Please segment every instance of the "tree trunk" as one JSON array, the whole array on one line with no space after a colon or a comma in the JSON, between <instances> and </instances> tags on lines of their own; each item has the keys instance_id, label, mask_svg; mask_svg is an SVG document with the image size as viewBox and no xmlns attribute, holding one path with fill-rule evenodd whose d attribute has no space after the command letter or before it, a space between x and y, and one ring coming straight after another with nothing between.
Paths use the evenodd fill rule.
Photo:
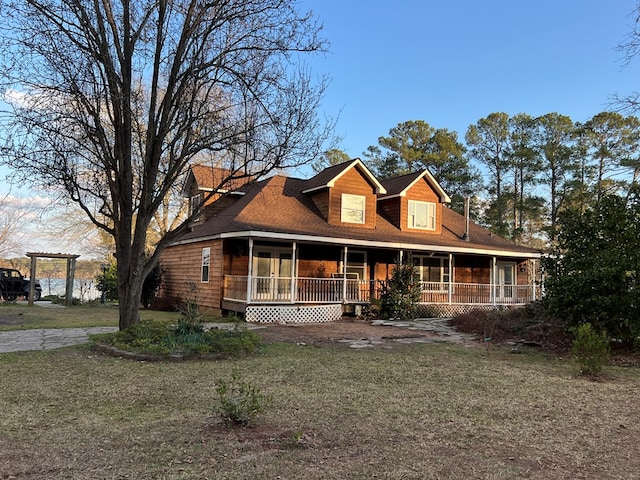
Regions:
<instances>
[{"instance_id":1,"label":"tree trunk","mask_svg":"<svg viewBox=\"0 0 640 480\"><path fill-rule=\"evenodd\" d=\"M136 266L135 264L124 261L122 267L118 263L118 277L119 313L119 329L123 330L140 321L139 311L142 288L142 266L138 261ZM120 280L122 274L124 281Z\"/></svg>"},{"instance_id":2,"label":"tree trunk","mask_svg":"<svg viewBox=\"0 0 640 480\"><path fill-rule=\"evenodd\" d=\"M127 293L121 292L119 303L119 329L123 330L139 322L140 321L139 312L141 288L130 288Z\"/></svg>"}]
</instances>

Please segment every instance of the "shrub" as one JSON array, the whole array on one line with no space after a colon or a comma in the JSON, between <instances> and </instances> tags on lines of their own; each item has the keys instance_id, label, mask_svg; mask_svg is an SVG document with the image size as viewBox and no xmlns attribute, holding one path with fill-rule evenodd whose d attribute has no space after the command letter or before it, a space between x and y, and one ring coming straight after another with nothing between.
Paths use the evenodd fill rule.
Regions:
<instances>
[{"instance_id":1,"label":"shrub","mask_svg":"<svg viewBox=\"0 0 640 480\"><path fill-rule=\"evenodd\" d=\"M570 327L577 327L588 321L596 330L606 330L610 336L630 348L637 348L640 332L640 188L632 187L626 196L604 195L597 203L586 209L565 209L560 216L561 229L558 235L556 248L552 255L542 260L545 273L545 292L544 303L550 313Z\"/></svg>"},{"instance_id":2,"label":"shrub","mask_svg":"<svg viewBox=\"0 0 640 480\"><path fill-rule=\"evenodd\" d=\"M117 263L110 263L96 278L96 287L104 296L105 300L110 301L117 301L118 297L117 280Z\"/></svg>"},{"instance_id":3,"label":"shrub","mask_svg":"<svg viewBox=\"0 0 640 480\"><path fill-rule=\"evenodd\" d=\"M460 332L473 333L482 338L490 337L493 342L520 341L529 345L536 345L546 349L556 351L560 350L568 352L571 346L570 332L565 328L564 324L548 316L546 311L539 302L533 302L521 308L508 309L500 311L494 310L475 309L452 318L449 323L457 328Z\"/></svg>"},{"instance_id":4,"label":"shrub","mask_svg":"<svg viewBox=\"0 0 640 480\"><path fill-rule=\"evenodd\" d=\"M141 302L144 308L148 309L155 297L162 283L162 278L164 270L160 264L156 264L144 280L141 295Z\"/></svg>"},{"instance_id":5,"label":"shrub","mask_svg":"<svg viewBox=\"0 0 640 480\"><path fill-rule=\"evenodd\" d=\"M244 356L253 353L260 344L260 337L254 333L243 328L235 328L231 330L212 329L206 332L202 325L179 321L177 325L173 325L167 322L158 322L151 320L145 320L133 325L126 329L118 332L91 336L91 340L95 343L103 343L111 345L123 350L151 354L168 354L173 353L196 354L207 354L223 358Z\"/></svg>"},{"instance_id":6,"label":"shrub","mask_svg":"<svg viewBox=\"0 0 640 480\"><path fill-rule=\"evenodd\" d=\"M103 292L105 300L110 301L118 301L118 295L117 268L117 263L112 263L96 277L96 287L98 291ZM144 308L149 308L151 303L154 299L156 294L160 287L162 282L162 276L164 271L160 264L156 264L143 281L141 296L141 302Z\"/></svg>"},{"instance_id":7,"label":"shrub","mask_svg":"<svg viewBox=\"0 0 640 480\"><path fill-rule=\"evenodd\" d=\"M216 391L219 397L220 403L217 410L224 424L229 428L237 426L246 426L260 413L261 413L272 400L272 398L263 394L259 388L246 381L241 381L237 372L233 372L230 382L220 378L217 382Z\"/></svg>"},{"instance_id":8,"label":"shrub","mask_svg":"<svg viewBox=\"0 0 640 480\"><path fill-rule=\"evenodd\" d=\"M580 373L584 375L598 375L609 360L610 350L609 339L605 331L598 332L592 327L590 323L584 323L577 328L575 337L572 348L572 355L579 365Z\"/></svg>"},{"instance_id":9,"label":"shrub","mask_svg":"<svg viewBox=\"0 0 640 480\"><path fill-rule=\"evenodd\" d=\"M381 316L398 320L403 320L415 318L417 311L417 303L421 297L421 288L416 269L413 264L412 258L409 254L402 261L397 260L393 268L391 278L382 284L382 290L380 302Z\"/></svg>"}]
</instances>

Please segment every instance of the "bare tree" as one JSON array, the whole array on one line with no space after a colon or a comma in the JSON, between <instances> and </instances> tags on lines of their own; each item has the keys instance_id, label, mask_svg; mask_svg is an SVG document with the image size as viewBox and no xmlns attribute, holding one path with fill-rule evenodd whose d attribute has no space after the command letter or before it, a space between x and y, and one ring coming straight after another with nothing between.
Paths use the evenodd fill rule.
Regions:
<instances>
[{"instance_id":1,"label":"bare tree","mask_svg":"<svg viewBox=\"0 0 640 480\"><path fill-rule=\"evenodd\" d=\"M622 58L624 66L628 66L640 53L640 1L635 6L630 14L633 18L634 22L630 29L626 34L624 39L618 46L618 50L624 56ZM612 95L613 105L617 107L621 112L635 114L640 110L640 91L637 90L632 92L624 94L616 94Z\"/></svg>"},{"instance_id":2,"label":"bare tree","mask_svg":"<svg viewBox=\"0 0 640 480\"><path fill-rule=\"evenodd\" d=\"M91 222L114 237L117 263L121 329L139 321L138 309L143 280L155 264L161 251L187 228L189 217L164 234L157 242L151 256L144 256L148 229L164 199L195 157L207 156L219 159L231 173L219 186L240 177L259 178L275 170L316 160L332 125L320 123L317 112L326 84L326 78L313 79L300 60L304 54L325 51L327 44L319 35L321 27L311 14L300 14L290 0L156 0L9 0L3 5L1 69L5 99L12 107L4 116L5 143L1 151L2 162L17 170L23 178L59 188L82 209Z\"/></svg>"},{"instance_id":3,"label":"bare tree","mask_svg":"<svg viewBox=\"0 0 640 480\"><path fill-rule=\"evenodd\" d=\"M18 239L20 222L27 214L27 210L16 208L12 201L16 198L6 194L3 198L0 198L0 257L4 257L18 246L19 242Z\"/></svg>"}]
</instances>

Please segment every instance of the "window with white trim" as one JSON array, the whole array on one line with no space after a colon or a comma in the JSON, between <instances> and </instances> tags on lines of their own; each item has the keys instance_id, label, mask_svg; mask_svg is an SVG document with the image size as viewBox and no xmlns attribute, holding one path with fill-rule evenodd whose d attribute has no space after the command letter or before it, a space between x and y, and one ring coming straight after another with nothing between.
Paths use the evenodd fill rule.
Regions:
<instances>
[{"instance_id":1,"label":"window with white trim","mask_svg":"<svg viewBox=\"0 0 640 480\"><path fill-rule=\"evenodd\" d=\"M205 283L209 282L210 258L210 249L211 248L207 247L202 249L202 253L201 276L201 282Z\"/></svg>"},{"instance_id":2,"label":"window with white trim","mask_svg":"<svg viewBox=\"0 0 640 480\"><path fill-rule=\"evenodd\" d=\"M426 202L410 200L408 202L408 228L412 228L430 230L436 230L436 204L431 202Z\"/></svg>"},{"instance_id":3,"label":"window with white trim","mask_svg":"<svg viewBox=\"0 0 640 480\"><path fill-rule=\"evenodd\" d=\"M341 221L345 223L352 223L365 224L365 213L366 197L361 195L356 195L343 193L341 200Z\"/></svg>"}]
</instances>

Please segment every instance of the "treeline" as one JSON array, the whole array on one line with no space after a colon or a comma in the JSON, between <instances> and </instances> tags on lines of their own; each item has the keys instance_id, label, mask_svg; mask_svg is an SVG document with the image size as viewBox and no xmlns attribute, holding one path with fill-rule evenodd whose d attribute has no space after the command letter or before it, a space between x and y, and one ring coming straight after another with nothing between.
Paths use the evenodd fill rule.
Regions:
<instances>
[{"instance_id":1,"label":"treeline","mask_svg":"<svg viewBox=\"0 0 640 480\"><path fill-rule=\"evenodd\" d=\"M428 168L452 199L452 208L462 213L464 197L472 197L472 214L474 219L496 233L517 243L542 248L556 243L559 227L559 215L563 210L576 208L582 210L593 206L608 193L626 196L638 179L640 168L640 120L634 116L627 116L614 112L602 112L583 123L573 121L570 117L555 112L536 117L523 113L512 116L497 111L469 126L462 142L455 131L433 127L421 120L404 122L390 129L388 136L379 136L377 145L369 146L363 154L367 163L378 177L384 179ZM330 150L322 161L313 166L315 171L348 158L341 150Z\"/></svg>"},{"instance_id":2,"label":"treeline","mask_svg":"<svg viewBox=\"0 0 640 480\"><path fill-rule=\"evenodd\" d=\"M67 266L66 259L54 259L38 258L36 265L36 279L64 279L66 275L66 270ZM98 260L81 260L76 260L75 274L75 278L80 279L95 279L101 272L103 263ZM26 277L30 277L31 259L27 257L18 257L9 259L0 259L0 267L5 268L12 268L18 270Z\"/></svg>"}]
</instances>

